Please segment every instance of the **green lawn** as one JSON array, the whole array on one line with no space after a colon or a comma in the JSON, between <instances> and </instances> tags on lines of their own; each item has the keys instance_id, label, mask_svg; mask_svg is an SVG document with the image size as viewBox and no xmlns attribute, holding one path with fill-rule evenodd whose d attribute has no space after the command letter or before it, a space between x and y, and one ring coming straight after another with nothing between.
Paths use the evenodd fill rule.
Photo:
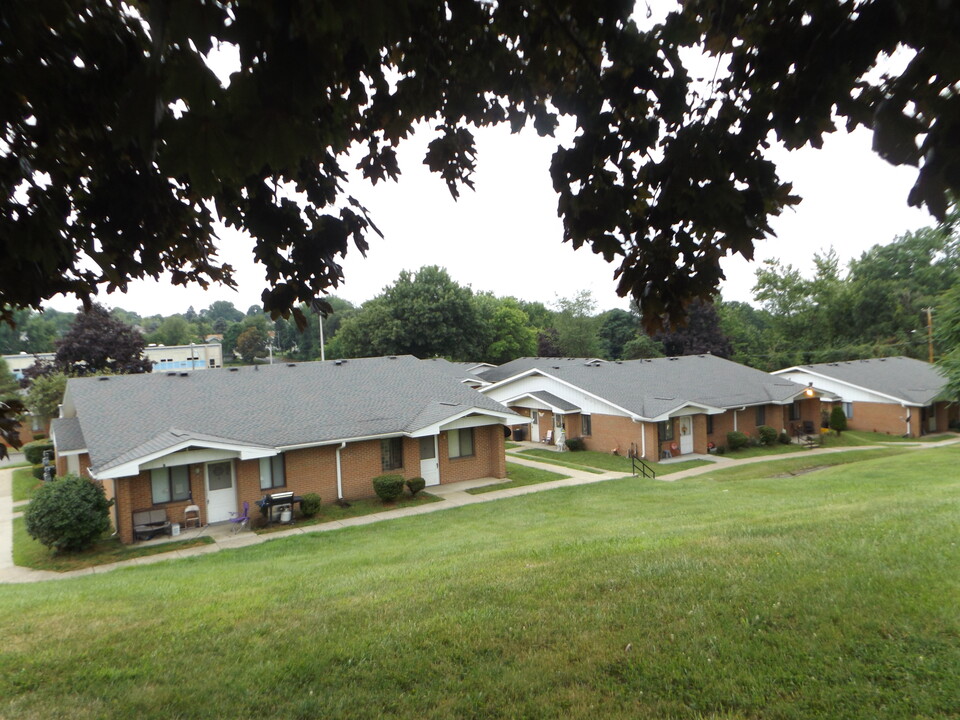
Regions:
<instances>
[{"instance_id":1,"label":"green lawn","mask_svg":"<svg viewBox=\"0 0 960 720\"><path fill-rule=\"evenodd\" d=\"M598 451L559 452L541 449L529 449L518 452L520 456L529 458L563 467L598 473L609 471L622 473L626 476L632 474L632 463L629 458ZM657 476L666 475L707 464L711 461L697 460L664 463L648 462L647 465L654 470Z\"/></svg>"},{"instance_id":2,"label":"green lawn","mask_svg":"<svg viewBox=\"0 0 960 720\"><path fill-rule=\"evenodd\" d=\"M508 481L501 483L497 483L472 489L465 491L471 494L482 494L499 490L548 482L567 478L570 476L541 469L508 462L506 465Z\"/></svg>"},{"instance_id":3,"label":"green lawn","mask_svg":"<svg viewBox=\"0 0 960 720\"><path fill-rule=\"evenodd\" d=\"M870 451L876 457L793 477L757 477L776 468L748 464L731 470L756 474L658 483L626 479L541 493L371 525L284 539L232 551L51 583L0 587L0 717L34 718L638 718L717 719L956 718L960 684L960 550L957 540L960 447L925 451ZM798 456L774 465L835 457Z\"/></svg>"},{"instance_id":4,"label":"green lawn","mask_svg":"<svg viewBox=\"0 0 960 720\"><path fill-rule=\"evenodd\" d=\"M402 508L427 504L442 501L440 497L423 491L412 497L405 494L395 502L387 504L377 498L368 498L351 501L349 507L344 507L334 504L324 505L318 515L312 518L295 517L295 527L306 527L322 523L347 519ZM263 527L258 526L262 520L258 509L251 516L254 526L253 530L259 534L267 534L289 529L290 526L276 523Z\"/></svg>"},{"instance_id":5,"label":"green lawn","mask_svg":"<svg viewBox=\"0 0 960 720\"><path fill-rule=\"evenodd\" d=\"M105 537L86 551L78 553L62 554L55 554L27 534L25 521L22 517L14 518L13 541L13 557L15 565L41 570L64 571L75 570L173 551L214 542L210 537L204 537L153 545L124 545L116 538Z\"/></svg>"},{"instance_id":6,"label":"green lawn","mask_svg":"<svg viewBox=\"0 0 960 720\"><path fill-rule=\"evenodd\" d=\"M42 484L42 481L36 479L32 473L32 468L29 466L13 470L12 479L12 497L14 502L32 499L33 494L38 487Z\"/></svg>"}]
</instances>

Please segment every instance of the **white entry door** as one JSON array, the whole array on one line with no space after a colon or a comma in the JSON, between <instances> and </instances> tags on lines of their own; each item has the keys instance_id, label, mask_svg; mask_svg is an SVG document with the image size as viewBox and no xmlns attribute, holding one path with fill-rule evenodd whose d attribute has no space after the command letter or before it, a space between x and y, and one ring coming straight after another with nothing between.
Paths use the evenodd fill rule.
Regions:
<instances>
[{"instance_id":1,"label":"white entry door","mask_svg":"<svg viewBox=\"0 0 960 720\"><path fill-rule=\"evenodd\" d=\"M206 486L207 522L212 523L230 520L230 512L237 512L237 498L232 461L206 463Z\"/></svg>"},{"instance_id":2,"label":"white entry door","mask_svg":"<svg viewBox=\"0 0 960 720\"><path fill-rule=\"evenodd\" d=\"M693 433L693 420L692 416L683 416L678 419L680 438L680 454L687 454L692 453L694 448Z\"/></svg>"},{"instance_id":3,"label":"white entry door","mask_svg":"<svg viewBox=\"0 0 960 720\"><path fill-rule=\"evenodd\" d=\"M531 421L530 428L530 440L533 442L539 442L540 438L538 418L539 412L535 409L531 409L530 412Z\"/></svg>"},{"instance_id":4,"label":"white entry door","mask_svg":"<svg viewBox=\"0 0 960 720\"><path fill-rule=\"evenodd\" d=\"M426 486L438 485L440 481L439 465L437 449L437 436L435 436L421 437L419 441L420 449L420 476L424 479Z\"/></svg>"}]
</instances>

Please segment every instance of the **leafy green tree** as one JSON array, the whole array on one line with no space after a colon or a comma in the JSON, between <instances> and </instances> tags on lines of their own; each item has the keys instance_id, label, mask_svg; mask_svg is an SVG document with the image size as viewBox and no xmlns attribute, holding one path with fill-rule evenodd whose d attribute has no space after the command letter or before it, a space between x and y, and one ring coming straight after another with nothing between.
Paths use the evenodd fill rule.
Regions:
<instances>
[{"instance_id":1,"label":"leafy green tree","mask_svg":"<svg viewBox=\"0 0 960 720\"><path fill-rule=\"evenodd\" d=\"M623 351L623 359L627 360L653 358L664 356L663 346L644 333L640 333L625 345Z\"/></svg>"},{"instance_id":2,"label":"leafy green tree","mask_svg":"<svg viewBox=\"0 0 960 720\"><path fill-rule=\"evenodd\" d=\"M262 355L266 352L267 344L269 339L267 335L261 328L254 326L250 326L243 330L238 337L236 344L236 353L240 355L242 359L245 363L252 364L257 356Z\"/></svg>"},{"instance_id":3,"label":"leafy green tree","mask_svg":"<svg viewBox=\"0 0 960 720\"><path fill-rule=\"evenodd\" d=\"M66 387L67 375L62 372L56 372L35 378L26 395L26 405L34 415L47 419L56 418L59 414L59 406L62 402Z\"/></svg>"},{"instance_id":4,"label":"leafy green tree","mask_svg":"<svg viewBox=\"0 0 960 720\"><path fill-rule=\"evenodd\" d=\"M625 346L636 337L640 329L640 322L638 317L632 313L619 309L611 309L601 314L598 332L602 348L602 355L609 360L625 359L624 354Z\"/></svg>"},{"instance_id":5,"label":"leafy green tree","mask_svg":"<svg viewBox=\"0 0 960 720\"><path fill-rule=\"evenodd\" d=\"M4 400L0 397L0 460L7 459L9 452L7 447L20 448L20 423L26 408L20 399L10 399Z\"/></svg>"},{"instance_id":6,"label":"leafy green tree","mask_svg":"<svg viewBox=\"0 0 960 720\"><path fill-rule=\"evenodd\" d=\"M819 146L838 121L872 128L876 152L893 164L917 166L918 178L908 200L944 217L947 191L960 188L955 48L960 12L952 3L821 0L817 2L701 0L679 3L663 22L642 31L634 21L635 3L530 0L525 3L376 0L360 3L121 3L81 0L51 3L10 0L0 8L2 211L6 255L0 267L0 319L62 291L88 302L99 284L124 290L130 279L172 273L173 283L233 282L231 268L216 262L216 221L249 233L268 277L263 306L272 314L294 311L301 326L306 320L299 308L343 280L339 259L354 245L362 254L375 227L356 199L345 194L343 179L361 147L360 172L372 183L399 177L397 147L421 125L431 134L423 162L444 179L454 197L471 185L477 159L473 128L508 122L515 133L529 123L541 136L553 133L562 114L570 116L578 136L555 152L550 166L566 240L618 261L619 292L636 296L648 321L680 318L691 297L711 297L720 279L719 258L732 252L751 257L754 242L771 234L769 219L797 201L765 153L772 139L790 148ZM704 91L680 59L691 48L703 48L727 69ZM238 46L239 66L227 83L220 83L204 57L222 43ZM899 68L871 74L877 59L899 47L907 58ZM296 191L295 198L275 190L285 185Z\"/></svg>"},{"instance_id":7,"label":"leafy green tree","mask_svg":"<svg viewBox=\"0 0 960 720\"><path fill-rule=\"evenodd\" d=\"M599 335L600 318L594 315L596 304L589 291L581 291L572 298L558 298L556 302L557 310L554 321L561 356L572 357L597 357L602 353Z\"/></svg>"},{"instance_id":8,"label":"leafy green tree","mask_svg":"<svg viewBox=\"0 0 960 720\"><path fill-rule=\"evenodd\" d=\"M535 355L537 348L537 333L529 324L529 318L516 304L505 300L495 312L492 319L493 333L494 338L488 347L483 357L485 361L497 364L501 364L520 357L525 357Z\"/></svg>"},{"instance_id":9,"label":"leafy green tree","mask_svg":"<svg viewBox=\"0 0 960 720\"><path fill-rule=\"evenodd\" d=\"M179 315L173 315L164 319L155 332L148 336L148 342L170 346L177 345L183 345L201 341L196 332L195 326Z\"/></svg>"},{"instance_id":10,"label":"leafy green tree","mask_svg":"<svg viewBox=\"0 0 960 720\"><path fill-rule=\"evenodd\" d=\"M19 397L20 384L4 359L0 357L0 401L3 401Z\"/></svg>"},{"instance_id":11,"label":"leafy green tree","mask_svg":"<svg viewBox=\"0 0 960 720\"><path fill-rule=\"evenodd\" d=\"M471 289L461 286L452 280L446 270L435 266L425 266L416 272L402 271L395 283L387 287L381 295L364 304L358 313L345 321L337 334L337 351L347 357L359 357L398 354L410 354L422 358L441 356L459 360L469 360L478 356L482 349L477 347L476 341L481 332Z\"/></svg>"},{"instance_id":12,"label":"leafy green tree","mask_svg":"<svg viewBox=\"0 0 960 720\"><path fill-rule=\"evenodd\" d=\"M960 400L960 285L957 285L942 296L936 309L934 322L936 346L940 352L936 360L939 368L947 378L947 396L954 400Z\"/></svg>"},{"instance_id":13,"label":"leafy green tree","mask_svg":"<svg viewBox=\"0 0 960 720\"><path fill-rule=\"evenodd\" d=\"M215 301L206 309L201 311L200 315L207 320L216 323L219 319L228 323L233 322L239 322L243 320L244 314L234 306L234 304L228 301Z\"/></svg>"},{"instance_id":14,"label":"leafy green tree","mask_svg":"<svg viewBox=\"0 0 960 720\"><path fill-rule=\"evenodd\" d=\"M770 338L770 322L769 315L766 311L755 308L747 303L735 301L729 302L718 299L715 305L719 318L721 332L729 339L733 352L730 359L742 364L768 371L779 369L787 365L774 366L769 363Z\"/></svg>"}]
</instances>

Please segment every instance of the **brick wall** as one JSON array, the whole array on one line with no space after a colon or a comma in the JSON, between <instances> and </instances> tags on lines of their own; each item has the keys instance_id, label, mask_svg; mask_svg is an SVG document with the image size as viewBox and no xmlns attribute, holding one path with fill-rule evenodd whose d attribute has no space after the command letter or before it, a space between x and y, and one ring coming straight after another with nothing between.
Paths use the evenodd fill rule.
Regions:
<instances>
[{"instance_id":1,"label":"brick wall","mask_svg":"<svg viewBox=\"0 0 960 720\"><path fill-rule=\"evenodd\" d=\"M258 518L259 510L255 503L266 493L290 491L300 495L312 492L319 494L325 504L337 500L336 445L288 451L285 455L285 486L260 489L260 460L234 461L239 511L244 501L249 502L251 517ZM133 513L141 510L163 508L170 522L183 522L185 507L194 503L200 506L202 523L207 523L206 510L204 464L188 465L193 499L153 505L150 472L142 472L137 477L122 478L116 481L116 514L121 540L126 543L133 542ZM498 425L474 428L474 455L467 457L449 459L447 433L441 433L439 439L440 480L443 484L485 477L506 478L503 429ZM352 500L375 496L372 478L383 473L380 440L349 443L341 452L342 486L344 499ZM406 479L420 476L419 439L403 438L403 467L389 472L402 475Z\"/></svg>"}]
</instances>

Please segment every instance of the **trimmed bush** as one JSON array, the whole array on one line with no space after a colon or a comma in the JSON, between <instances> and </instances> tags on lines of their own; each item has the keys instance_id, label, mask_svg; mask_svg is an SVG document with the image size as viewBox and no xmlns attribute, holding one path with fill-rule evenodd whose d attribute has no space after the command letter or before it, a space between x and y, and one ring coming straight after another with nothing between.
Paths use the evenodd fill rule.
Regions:
<instances>
[{"instance_id":1,"label":"trimmed bush","mask_svg":"<svg viewBox=\"0 0 960 720\"><path fill-rule=\"evenodd\" d=\"M403 492L405 484L403 477L401 475L390 474L374 477L372 482L377 496L384 502L392 502L399 498Z\"/></svg>"},{"instance_id":2,"label":"trimmed bush","mask_svg":"<svg viewBox=\"0 0 960 720\"><path fill-rule=\"evenodd\" d=\"M767 446L772 446L777 441L778 433L775 428L765 425L760 425L757 429L758 436L761 444Z\"/></svg>"},{"instance_id":3,"label":"trimmed bush","mask_svg":"<svg viewBox=\"0 0 960 720\"><path fill-rule=\"evenodd\" d=\"M847 420L842 406L838 404L834 406L830 414L829 427L839 435L844 431L847 430Z\"/></svg>"},{"instance_id":4,"label":"trimmed bush","mask_svg":"<svg viewBox=\"0 0 960 720\"><path fill-rule=\"evenodd\" d=\"M727 451L727 449L725 445L718 445L716 448L716 454L721 455L725 455Z\"/></svg>"},{"instance_id":5,"label":"trimmed bush","mask_svg":"<svg viewBox=\"0 0 960 720\"><path fill-rule=\"evenodd\" d=\"M424 489L426 485L424 478L420 477L416 477L406 481L406 485L412 496L416 496L416 494Z\"/></svg>"},{"instance_id":6,"label":"trimmed bush","mask_svg":"<svg viewBox=\"0 0 960 720\"><path fill-rule=\"evenodd\" d=\"M34 477L38 480L44 480L44 466L41 464L36 464L31 468L31 472Z\"/></svg>"},{"instance_id":7,"label":"trimmed bush","mask_svg":"<svg viewBox=\"0 0 960 720\"><path fill-rule=\"evenodd\" d=\"M24 514L26 529L29 535L45 546L57 552L71 552L83 550L90 546L110 528L109 509L114 501L107 500L102 485L76 475L67 475L43 485L38 489Z\"/></svg>"},{"instance_id":8,"label":"trimmed bush","mask_svg":"<svg viewBox=\"0 0 960 720\"><path fill-rule=\"evenodd\" d=\"M791 443L791 439L789 435L785 432L781 432L777 438L779 443L784 445L788 445Z\"/></svg>"},{"instance_id":9,"label":"trimmed bush","mask_svg":"<svg viewBox=\"0 0 960 720\"><path fill-rule=\"evenodd\" d=\"M734 451L748 447L750 439L746 434L738 431L732 431L727 434L727 443L730 451Z\"/></svg>"},{"instance_id":10,"label":"trimmed bush","mask_svg":"<svg viewBox=\"0 0 960 720\"><path fill-rule=\"evenodd\" d=\"M585 444L583 438L570 438L566 440L566 446L570 451L574 452L585 451Z\"/></svg>"},{"instance_id":11,"label":"trimmed bush","mask_svg":"<svg viewBox=\"0 0 960 720\"><path fill-rule=\"evenodd\" d=\"M303 496L300 506L301 514L307 518L312 518L321 510L321 496L315 493L308 493Z\"/></svg>"},{"instance_id":12,"label":"trimmed bush","mask_svg":"<svg viewBox=\"0 0 960 720\"><path fill-rule=\"evenodd\" d=\"M43 455L44 451L53 449L53 443L48 440L36 440L23 445L22 450L27 461L34 466L43 462Z\"/></svg>"}]
</instances>

